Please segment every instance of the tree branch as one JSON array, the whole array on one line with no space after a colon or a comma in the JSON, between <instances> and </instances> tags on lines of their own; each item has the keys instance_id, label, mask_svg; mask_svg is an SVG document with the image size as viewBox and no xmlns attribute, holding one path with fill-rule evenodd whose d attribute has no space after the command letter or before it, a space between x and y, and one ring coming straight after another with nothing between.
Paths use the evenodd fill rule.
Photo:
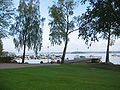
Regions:
<instances>
[{"instance_id":1,"label":"tree branch","mask_svg":"<svg viewBox=\"0 0 120 90\"><path fill-rule=\"evenodd\" d=\"M77 29L73 30L69 32L68 31L68 35L75 31L78 31L80 29Z\"/></svg>"}]
</instances>

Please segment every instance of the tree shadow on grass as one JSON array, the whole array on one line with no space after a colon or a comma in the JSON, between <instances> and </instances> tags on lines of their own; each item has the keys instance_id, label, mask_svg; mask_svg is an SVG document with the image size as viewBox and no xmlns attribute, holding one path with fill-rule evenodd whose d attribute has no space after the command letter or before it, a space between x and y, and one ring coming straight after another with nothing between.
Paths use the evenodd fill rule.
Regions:
<instances>
[{"instance_id":1,"label":"tree shadow on grass","mask_svg":"<svg viewBox=\"0 0 120 90\"><path fill-rule=\"evenodd\" d=\"M82 62L78 62L76 63L65 63L64 65L70 66L73 67L86 68L90 68L88 69L92 68L99 69L109 70L120 71L120 65L116 65L109 63L108 64L104 63L88 63Z\"/></svg>"}]
</instances>

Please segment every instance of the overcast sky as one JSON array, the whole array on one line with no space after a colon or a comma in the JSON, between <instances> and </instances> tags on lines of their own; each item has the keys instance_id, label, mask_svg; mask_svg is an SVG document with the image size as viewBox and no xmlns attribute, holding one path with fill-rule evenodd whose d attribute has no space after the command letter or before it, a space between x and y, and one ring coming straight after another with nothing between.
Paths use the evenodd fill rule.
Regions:
<instances>
[{"instance_id":1,"label":"overcast sky","mask_svg":"<svg viewBox=\"0 0 120 90\"><path fill-rule=\"evenodd\" d=\"M49 28L48 23L50 18L48 14L48 10L50 10L47 8L53 4L53 0L46 0L41 0L41 15L45 18L46 18L43 30L43 46L41 52L48 52L48 48L47 48L49 45L49 51L54 52L62 52L64 47L64 41L63 44L59 46L57 45L53 46L55 47L51 46L51 45L49 41ZM93 43L91 47L88 50L88 46L84 44L84 41L80 39L78 39L78 32L73 32L75 33L70 34L69 39L70 37L70 40L68 44L67 52L76 51L106 51L107 41L105 40L100 40L99 42ZM4 51L16 52L17 51L14 47L14 44L12 40L12 37L7 38L3 39L3 45ZM81 15L84 11L85 13L86 7L88 5L84 5L82 6L76 7L75 12L76 17L77 15ZM120 39L116 40L114 45L110 47L110 50L113 51L120 51ZM19 0L14 0L15 7L16 6L17 6L19 2ZM33 52L31 51L26 51L29 52ZM56 0L54 0L54 1L58 1ZM23 50L19 51L22 52L22 51Z\"/></svg>"}]
</instances>

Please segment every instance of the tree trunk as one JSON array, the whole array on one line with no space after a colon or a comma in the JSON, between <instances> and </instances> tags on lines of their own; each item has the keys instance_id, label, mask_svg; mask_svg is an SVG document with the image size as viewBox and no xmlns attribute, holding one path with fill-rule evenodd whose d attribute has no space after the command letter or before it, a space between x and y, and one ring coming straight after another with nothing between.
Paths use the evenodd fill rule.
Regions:
<instances>
[{"instance_id":1,"label":"tree trunk","mask_svg":"<svg viewBox=\"0 0 120 90\"><path fill-rule=\"evenodd\" d=\"M65 63L64 62L66 52L68 41L68 37L65 42L65 44L62 57L61 60L61 64Z\"/></svg>"},{"instance_id":2,"label":"tree trunk","mask_svg":"<svg viewBox=\"0 0 120 90\"><path fill-rule=\"evenodd\" d=\"M110 40L110 33L109 31L108 40L107 46L106 57L106 63L109 63L109 52Z\"/></svg>"},{"instance_id":3,"label":"tree trunk","mask_svg":"<svg viewBox=\"0 0 120 90\"><path fill-rule=\"evenodd\" d=\"M23 53L22 63L24 63L25 57L25 56L26 44L24 44Z\"/></svg>"},{"instance_id":4,"label":"tree trunk","mask_svg":"<svg viewBox=\"0 0 120 90\"><path fill-rule=\"evenodd\" d=\"M25 38L23 50L23 55L22 62L23 64L25 59L25 55L26 45L26 35Z\"/></svg>"},{"instance_id":5,"label":"tree trunk","mask_svg":"<svg viewBox=\"0 0 120 90\"><path fill-rule=\"evenodd\" d=\"M65 35L66 39L65 44L62 57L61 60L61 64L63 64L65 59L66 52L68 41L68 36L69 32L68 34L69 28L69 11L67 6L67 26L66 31L67 29L66 33L66 37Z\"/></svg>"}]
</instances>

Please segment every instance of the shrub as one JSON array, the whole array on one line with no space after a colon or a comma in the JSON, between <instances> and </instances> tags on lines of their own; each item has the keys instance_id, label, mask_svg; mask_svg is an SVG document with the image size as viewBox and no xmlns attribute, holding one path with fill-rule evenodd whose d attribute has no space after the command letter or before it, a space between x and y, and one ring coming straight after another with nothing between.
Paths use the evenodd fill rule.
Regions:
<instances>
[{"instance_id":1,"label":"shrub","mask_svg":"<svg viewBox=\"0 0 120 90\"><path fill-rule=\"evenodd\" d=\"M40 64L43 64L43 61L40 61Z\"/></svg>"},{"instance_id":2,"label":"shrub","mask_svg":"<svg viewBox=\"0 0 120 90\"><path fill-rule=\"evenodd\" d=\"M1 38L0 40L0 57L2 54L3 48L3 44Z\"/></svg>"},{"instance_id":3,"label":"shrub","mask_svg":"<svg viewBox=\"0 0 120 90\"><path fill-rule=\"evenodd\" d=\"M25 64L28 64L28 62L25 62Z\"/></svg>"},{"instance_id":4,"label":"shrub","mask_svg":"<svg viewBox=\"0 0 120 90\"><path fill-rule=\"evenodd\" d=\"M53 61L49 62L52 64L55 62Z\"/></svg>"},{"instance_id":5,"label":"shrub","mask_svg":"<svg viewBox=\"0 0 120 90\"><path fill-rule=\"evenodd\" d=\"M11 62L14 58L15 57L11 57L7 56L8 57L0 57L0 63L11 63Z\"/></svg>"},{"instance_id":6,"label":"shrub","mask_svg":"<svg viewBox=\"0 0 120 90\"><path fill-rule=\"evenodd\" d=\"M57 60L57 64L60 64L60 60Z\"/></svg>"}]
</instances>

